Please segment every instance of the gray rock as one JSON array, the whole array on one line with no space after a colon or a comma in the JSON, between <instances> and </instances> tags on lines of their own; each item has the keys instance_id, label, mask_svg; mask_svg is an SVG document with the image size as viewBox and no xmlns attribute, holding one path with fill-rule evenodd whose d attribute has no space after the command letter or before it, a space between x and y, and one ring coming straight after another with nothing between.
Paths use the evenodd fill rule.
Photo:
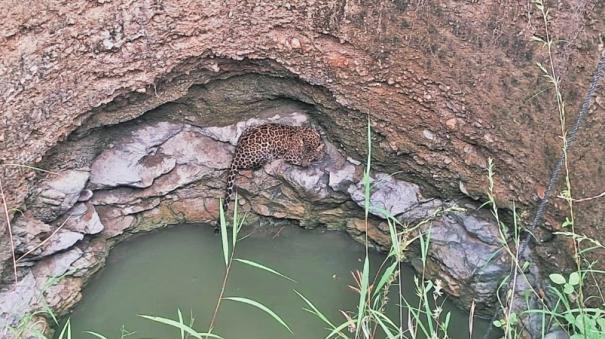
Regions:
<instances>
[{"instance_id":1,"label":"gray rock","mask_svg":"<svg viewBox=\"0 0 605 339\"><path fill-rule=\"evenodd\" d=\"M128 204L134 202L138 199L138 195L142 190L129 187L117 187L117 188L106 190L96 191L94 195L91 200L92 205L123 205Z\"/></svg>"},{"instance_id":2,"label":"gray rock","mask_svg":"<svg viewBox=\"0 0 605 339\"><path fill-rule=\"evenodd\" d=\"M54 220L71 208L77 201L89 178L89 172L82 170L70 170L62 172L55 176L51 176L40 184L39 188L35 191L31 198L30 209L34 217L44 222L50 222Z\"/></svg>"},{"instance_id":3,"label":"gray rock","mask_svg":"<svg viewBox=\"0 0 605 339\"><path fill-rule=\"evenodd\" d=\"M93 205L89 203L77 203L67 214L67 218L65 221L65 228L77 232L85 234L96 234L102 231L104 227Z\"/></svg>"},{"instance_id":4,"label":"gray rock","mask_svg":"<svg viewBox=\"0 0 605 339\"><path fill-rule=\"evenodd\" d=\"M498 229L496 225L493 221L470 214L464 213L466 214L457 214L456 216L465 229L470 233L486 244L497 244L500 237Z\"/></svg>"},{"instance_id":5,"label":"gray rock","mask_svg":"<svg viewBox=\"0 0 605 339\"><path fill-rule=\"evenodd\" d=\"M453 278L445 288L448 292L461 298L464 304L469 304L473 299L483 311L493 301L494 293L503 277L509 273L510 266L508 258L499 253L500 245L497 239L490 237L496 227L495 223L485 222L478 217L467 215L461 212L452 212L430 223L430 234L431 240L430 259L438 269L433 273L435 277L445 276ZM465 222L469 224L475 223L484 225L484 230L475 229L473 234L469 232L464 228Z\"/></svg>"},{"instance_id":6,"label":"gray rock","mask_svg":"<svg viewBox=\"0 0 605 339\"><path fill-rule=\"evenodd\" d=\"M105 242L97 242L86 248L85 252L83 251L80 257L70 264L69 275L76 277L84 277L90 275L90 273L95 271L105 260L108 250L105 246Z\"/></svg>"},{"instance_id":7,"label":"gray rock","mask_svg":"<svg viewBox=\"0 0 605 339\"><path fill-rule=\"evenodd\" d=\"M283 117L278 115L264 119L253 118L236 123L237 124L221 127L210 127L202 128L201 132L205 135L213 139L228 143L234 146L236 145L240 135L248 128L266 123L282 123L297 126L302 125L308 121L308 117L304 114L299 112L294 112Z\"/></svg>"},{"instance_id":8,"label":"gray rock","mask_svg":"<svg viewBox=\"0 0 605 339\"><path fill-rule=\"evenodd\" d=\"M409 211L420 203L421 196L417 185L403 181L395 179L389 175L381 173L377 173L372 181L370 197L370 213L382 218L386 217L383 212L384 209L392 216L396 216L402 213ZM352 200L362 208L364 208L365 203L364 184L362 180L355 185L351 185L348 190Z\"/></svg>"},{"instance_id":9,"label":"gray rock","mask_svg":"<svg viewBox=\"0 0 605 339\"><path fill-rule=\"evenodd\" d=\"M353 184L354 176L356 171L356 167L354 165L347 162L344 166L338 169L329 172L329 179L328 184L333 190L341 192L347 192L348 188Z\"/></svg>"},{"instance_id":10,"label":"gray rock","mask_svg":"<svg viewBox=\"0 0 605 339\"><path fill-rule=\"evenodd\" d=\"M92 190L88 189L86 189L81 192L79 197L78 198L78 202L84 202L89 200L92 198L93 194Z\"/></svg>"},{"instance_id":11,"label":"gray rock","mask_svg":"<svg viewBox=\"0 0 605 339\"><path fill-rule=\"evenodd\" d=\"M318 167L312 166L308 168L303 168L292 166L284 173L284 178L294 187L305 192L307 196L313 200L323 199L328 198L329 194L327 187L327 177L324 171Z\"/></svg>"},{"instance_id":12,"label":"gray rock","mask_svg":"<svg viewBox=\"0 0 605 339\"><path fill-rule=\"evenodd\" d=\"M29 252L30 252L33 257L41 254L43 250L40 245L44 239L52 230L51 226L38 220L28 213L16 219L12 226L12 230L15 243L15 252L23 254Z\"/></svg>"},{"instance_id":13,"label":"gray rock","mask_svg":"<svg viewBox=\"0 0 605 339\"><path fill-rule=\"evenodd\" d=\"M202 134L201 129L189 127L168 140L160 147L159 152L175 159L177 164L194 165L205 166L214 169L227 169L230 165L232 155L231 155L233 147L212 139Z\"/></svg>"},{"instance_id":14,"label":"gray rock","mask_svg":"<svg viewBox=\"0 0 605 339\"><path fill-rule=\"evenodd\" d=\"M94 189L103 189L120 186L143 187L150 187L154 179L168 172L174 168L176 164L175 160L153 152L153 150L146 152L138 152L135 150L127 148L117 148L103 152L95 161L92 166L91 181L90 187Z\"/></svg>"},{"instance_id":15,"label":"gray rock","mask_svg":"<svg viewBox=\"0 0 605 339\"><path fill-rule=\"evenodd\" d=\"M124 207L121 211L122 215L127 215L139 213L145 211L150 210L156 207L160 204L161 200L160 198L153 198L151 199L138 199Z\"/></svg>"},{"instance_id":16,"label":"gray rock","mask_svg":"<svg viewBox=\"0 0 605 339\"><path fill-rule=\"evenodd\" d=\"M153 186L146 189L135 194L135 197L140 198L148 197L163 196L177 189L206 177L210 177L214 174L213 170L203 166L191 165L178 165L170 172L156 179Z\"/></svg>"},{"instance_id":17,"label":"gray rock","mask_svg":"<svg viewBox=\"0 0 605 339\"><path fill-rule=\"evenodd\" d=\"M264 166L264 171L268 174L275 177L280 177L287 181L295 190L312 200L327 198L329 194L327 190L327 180L322 180L326 176L324 171L316 166L312 165L306 168L298 167L300 166L291 165L282 160L276 160Z\"/></svg>"},{"instance_id":18,"label":"gray rock","mask_svg":"<svg viewBox=\"0 0 605 339\"><path fill-rule=\"evenodd\" d=\"M9 328L14 326L28 313L39 306L38 300L42 293L36 288L36 280L33 273L28 272L17 284L9 285L8 289L0 292L0 338L9 338Z\"/></svg>"},{"instance_id":19,"label":"gray rock","mask_svg":"<svg viewBox=\"0 0 605 339\"><path fill-rule=\"evenodd\" d=\"M325 142L325 150L326 156L321 162L321 167L326 169L329 176L328 185L335 191L343 193L347 193L349 187L359 181L360 178L357 175L358 169L356 164L350 161L341 154L335 146L328 142Z\"/></svg>"},{"instance_id":20,"label":"gray rock","mask_svg":"<svg viewBox=\"0 0 605 339\"><path fill-rule=\"evenodd\" d=\"M83 239L83 234L77 232L60 230L51 237L43 246L43 251L38 255L41 257L48 256L72 247L74 244Z\"/></svg>"},{"instance_id":21,"label":"gray rock","mask_svg":"<svg viewBox=\"0 0 605 339\"><path fill-rule=\"evenodd\" d=\"M397 219L403 223L411 224L415 224L425 220L431 219L436 216L437 213L444 208L444 202L438 199L429 199L424 201L420 201L417 205L403 213L397 216Z\"/></svg>"},{"instance_id":22,"label":"gray rock","mask_svg":"<svg viewBox=\"0 0 605 339\"><path fill-rule=\"evenodd\" d=\"M32 270L37 278L45 277L43 280L59 277L66 273L70 272L72 269L72 264L77 260L83 256L83 251L77 247L44 259Z\"/></svg>"},{"instance_id":23,"label":"gray rock","mask_svg":"<svg viewBox=\"0 0 605 339\"><path fill-rule=\"evenodd\" d=\"M125 230L129 228L133 225L135 221L135 217L131 215L123 215L121 212L121 208L117 207L102 206L97 208L98 213L100 218L102 222L105 226L103 233L104 236L110 238L122 234Z\"/></svg>"},{"instance_id":24,"label":"gray rock","mask_svg":"<svg viewBox=\"0 0 605 339\"><path fill-rule=\"evenodd\" d=\"M172 170L176 164L176 160L157 151L158 146L182 130L183 125L164 122L146 124L135 130L128 136L117 141L117 145L101 153L94 161L91 167L90 187L95 190L120 186L143 187L149 187L156 178Z\"/></svg>"}]
</instances>

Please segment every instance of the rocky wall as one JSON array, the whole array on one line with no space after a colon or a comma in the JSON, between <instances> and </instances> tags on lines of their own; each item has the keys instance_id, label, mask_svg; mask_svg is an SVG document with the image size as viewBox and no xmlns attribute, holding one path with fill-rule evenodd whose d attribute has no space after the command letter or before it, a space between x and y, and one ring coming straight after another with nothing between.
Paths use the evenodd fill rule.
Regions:
<instances>
[{"instance_id":1,"label":"rocky wall","mask_svg":"<svg viewBox=\"0 0 605 339\"><path fill-rule=\"evenodd\" d=\"M29 209L16 218L13 226L19 270L19 282L0 292L0 328L18 327L21 320L47 305L59 315L68 311L81 297L82 289L93 274L104 265L109 249L116 243L142 231L148 231L179 223L200 223L202 227L214 227L218 213L218 198L224 194L225 176L237 138L247 127L266 122L277 122L298 125L312 122L298 104L290 103L271 108L259 108L254 117L232 125L199 127L188 124L160 120L154 112L141 118L106 129L97 129L84 136L62 143L44 162L48 164L79 164L74 169L43 172L28 200ZM431 243L425 277L443 281L444 288L462 308L476 302L478 314L491 315L498 285L510 270L510 260L499 254L501 245L499 231L489 214L478 209L478 204L468 200L448 201L425 197L418 185L378 172L372 174L370 219L367 227L364 218L363 165L326 140L326 154L309 168L302 168L277 160L256 171L244 171L237 181L240 213L247 214L247 225L284 218L307 228L320 227L344 231L363 242L367 231L371 246L387 251L391 245L387 215L396 219L398 232L409 232L408 238L430 233ZM407 255L411 263L421 270L418 254L412 246ZM28 327L45 328L47 319L40 317ZM421 222L427 222L419 228L413 228Z\"/></svg>"},{"instance_id":2,"label":"rocky wall","mask_svg":"<svg viewBox=\"0 0 605 339\"><path fill-rule=\"evenodd\" d=\"M180 97L194 84L205 84L239 74L263 74L301 82L323 94L312 97L296 92L303 102L326 103L325 111L336 113L324 118L333 140L352 155L363 151L365 119L370 115L377 136L375 153L377 168L423 186L431 196L453 198L464 195L484 200L486 159L493 158L496 165L496 199L501 208L509 208L514 200L527 221L543 192L551 169L560 151L560 128L552 94L535 62L547 63L549 58L542 45L532 42L532 36L543 36L546 28L538 10L529 2L379 1L366 2L338 0L187 2L168 0L150 2L61 0L36 3L2 1L0 8L6 19L0 23L0 125L0 161L4 201L9 215L27 208L25 201L36 174L22 166L36 166L53 147L76 131L126 121ZM597 58L603 52L604 6L601 0L567 0L549 3L549 33L557 42L552 51L570 116L577 110ZM574 191L579 199L602 194L604 108L601 88L572 154ZM577 210L577 231L603 241L601 227L605 217L601 199L583 200ZM570 243L561 237L554 237L555 245L538 246L539 261L557 271L569 269ZM11 273L9 236L0 236L0 276L5 279ZM560 230L566 206L557 199L548 213L546 229ZM214 120L210 104L203 119ZM239 121L232 113L230 123Z\"/></svg>"}]
</instances>

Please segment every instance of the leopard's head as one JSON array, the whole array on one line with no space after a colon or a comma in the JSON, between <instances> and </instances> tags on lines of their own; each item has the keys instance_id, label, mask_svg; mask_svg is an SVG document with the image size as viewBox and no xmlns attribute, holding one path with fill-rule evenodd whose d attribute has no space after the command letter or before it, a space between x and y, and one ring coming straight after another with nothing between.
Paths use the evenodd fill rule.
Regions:
<instances>
[{"instance_id":1,"label":"leopard's head","mask_svg":"<svg viewBox=\"0 0 605 339\"><path fill-rule=\"evenodd\" d=\"M307 163L321 158L324 152L324 144L322 141L320 133L312 127L304 127L301 132L304 145L304 152L303 156Z\"/></svg>"}]
</instances>

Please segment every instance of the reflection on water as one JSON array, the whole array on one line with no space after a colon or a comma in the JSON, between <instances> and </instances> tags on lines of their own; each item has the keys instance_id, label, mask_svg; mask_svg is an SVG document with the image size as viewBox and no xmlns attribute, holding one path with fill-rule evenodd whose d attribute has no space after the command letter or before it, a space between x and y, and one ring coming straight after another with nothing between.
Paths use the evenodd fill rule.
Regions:
<instances>
[{"instance_id":1,"label":"reflection on water","mask_svg":"<svg viewBox=\"0 0 605 339\"><path fill-rule=\"evenodd\" d=\"M72 331L75 338L94 338L82 331L89 330L103 334L108 338L120 338L122 328L135 334L125 338L180 338L178 330L136 316L143 314L177 319L177 308L182 311L187 320L192 313L195 320L193 327L201 332L206 331L223 278L224 266L219 236L214 234L211 227L202 225L180 225L170 229L141 236L122 243L112 250L106 266L85 289L83 298L71 316ZM365 248L343 233L286 227L279 230L257 231L238 244L236 257L262 263L294 279L295 283L239 263L234 264L225 295L246 297L260 302L279 314L291 328L295 335L290 334L266 314L246 305L224 300L213 332L230 339L302 338L306 339L323 338L329 333L322 322L303 309L304 303L293 291L298 290L309 299L335 323L339 324L345 321L339 310L355 310L358 297L348 286L353 283L351 272L362 268ZM468 338L468 317L464 312L445 306L452 311L451 325L453 338ZM408 297L413 298L414 290L411 270L405 270L403 274ZM376 269L384 258L382 254L373 252L370 256L370 266ZM475 333L484 334L487 322L475 321ZM395 304L388 312L397 320ZM251 231L244 229L242 235Z\"/></svg>"}]
</instances>

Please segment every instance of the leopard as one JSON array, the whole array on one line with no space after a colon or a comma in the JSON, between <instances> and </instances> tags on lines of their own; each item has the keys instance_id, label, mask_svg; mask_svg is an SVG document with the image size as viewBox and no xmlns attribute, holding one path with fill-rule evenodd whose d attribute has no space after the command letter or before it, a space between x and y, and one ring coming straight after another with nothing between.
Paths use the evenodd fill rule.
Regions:
<instances>
[{"instance_id":1,"label":"leopard","mask_svg":"<svg viewBox=\"0 0 605 339\"><path fill-rule=\"evenodd\" d=\"M324 145L320 133L312 126L294 126L276 123L266 123L261 125L247 128L241 135L238 140L228 173L226 189L222 209L226 213L235 188L235 182L240 170L250 169L257 170L265 164L274 160L282 159L286 162L301 167L307 167L313 162L320 159L324 152Z\"/></svg>"}]
</instances>

